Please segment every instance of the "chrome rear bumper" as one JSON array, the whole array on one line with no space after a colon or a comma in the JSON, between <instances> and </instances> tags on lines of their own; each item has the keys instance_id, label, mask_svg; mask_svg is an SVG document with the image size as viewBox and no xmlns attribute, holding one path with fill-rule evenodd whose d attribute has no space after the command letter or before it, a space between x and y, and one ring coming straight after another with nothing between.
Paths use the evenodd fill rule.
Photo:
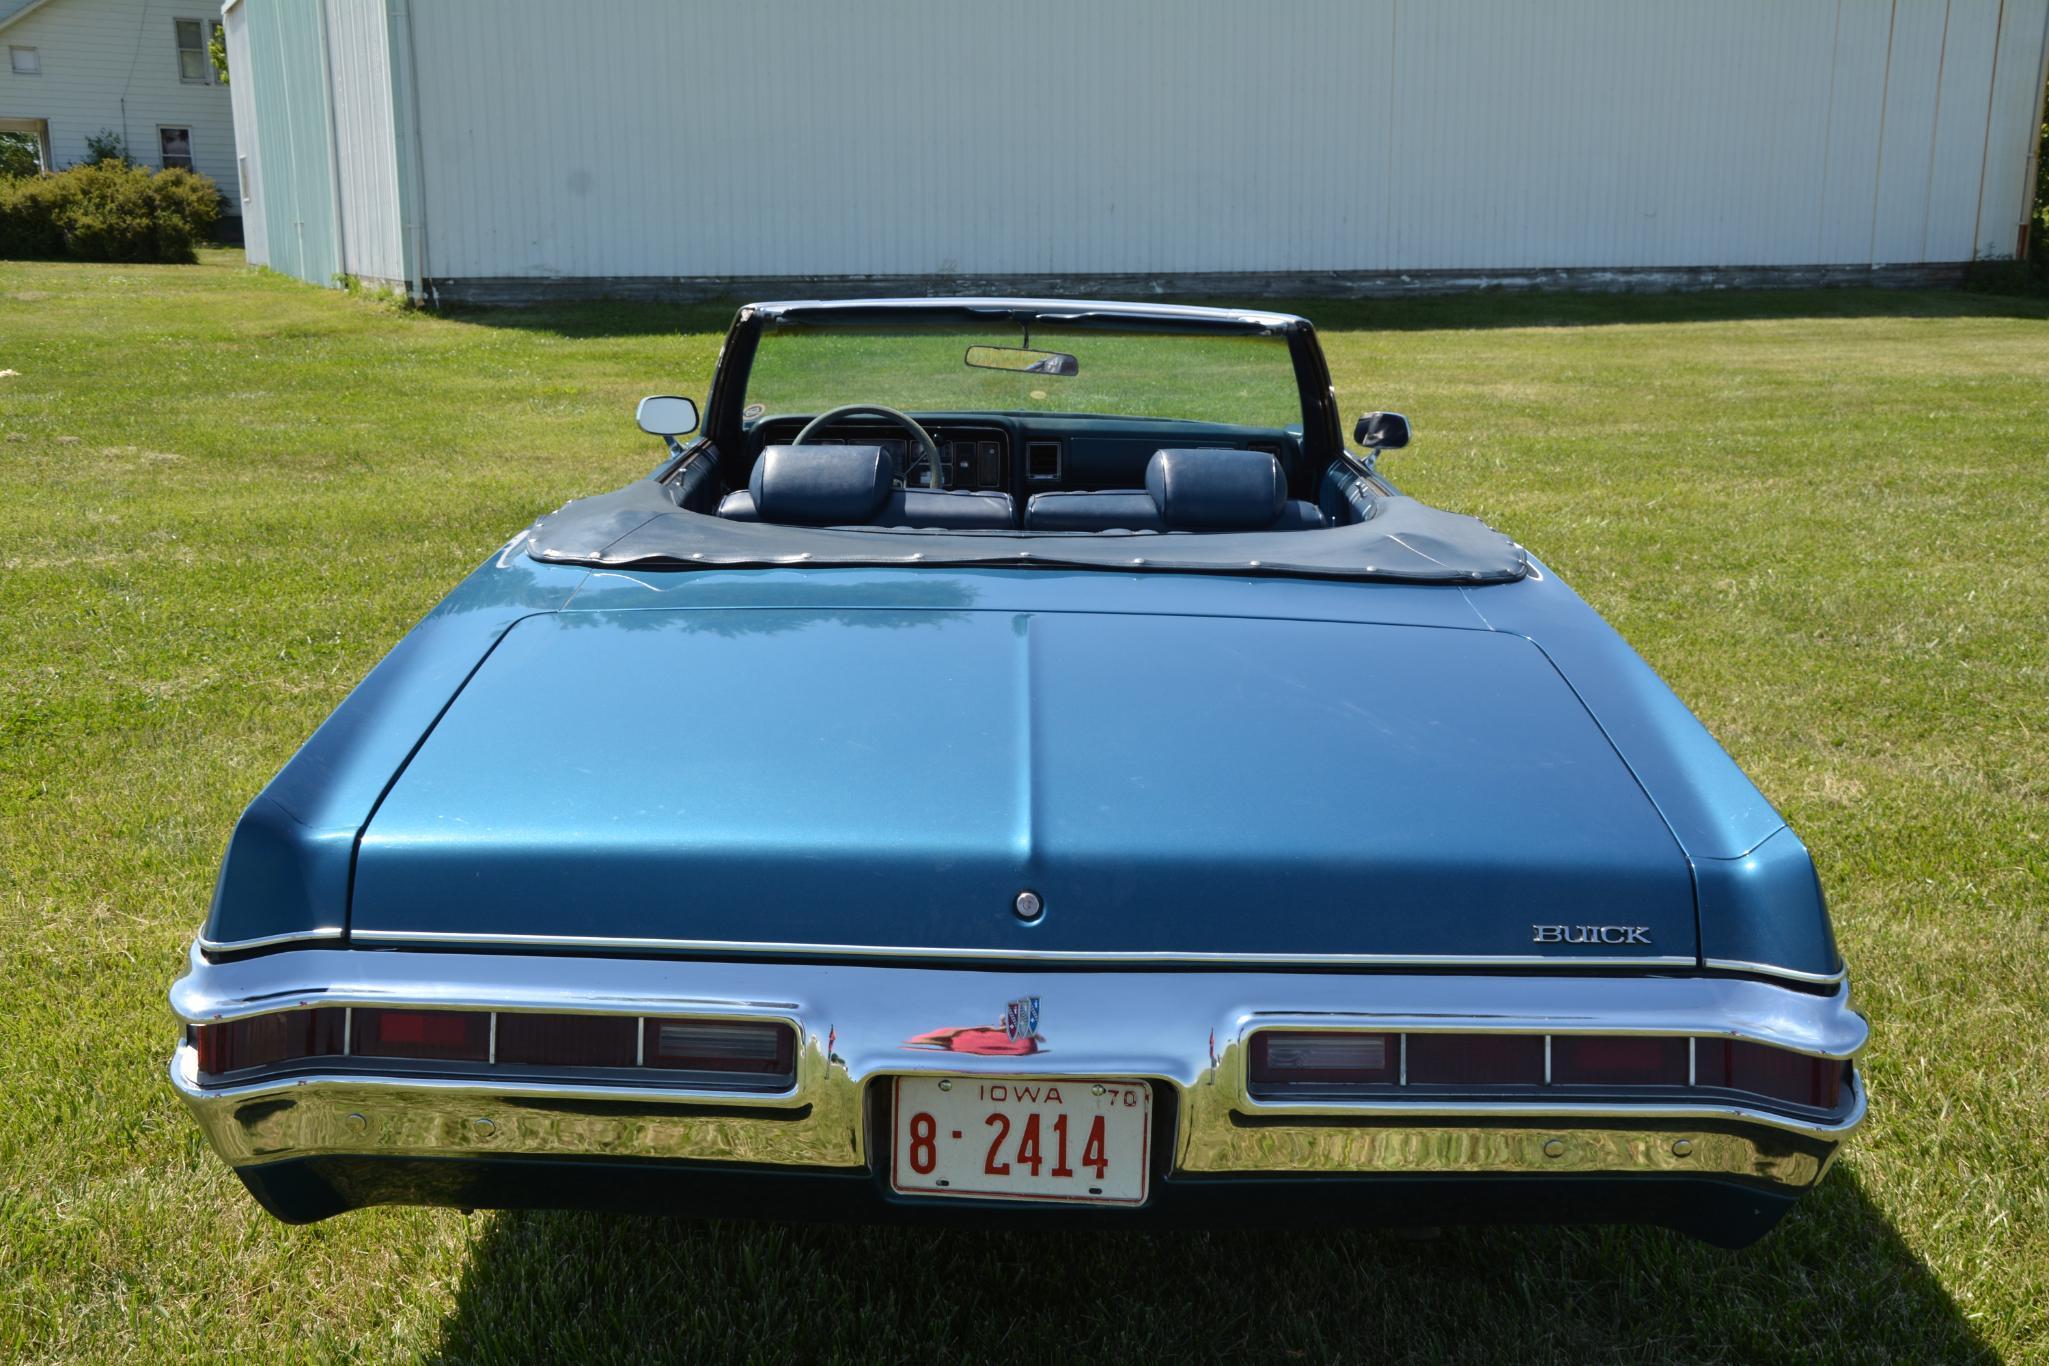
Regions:
<instances>
[{"instance_id":1,"label":"chrome rear bumper","mask_svg":"<svg viewBox=\"0 0 2049 1366\"><path fill-rule=\"evenodd\" d=\"M1866 1109L1855 1075L1841 1107L1824 1118L1763 1105L1575 1097L1468 1099L1389 1093L1381 1098L1277 1102L1252 1096L1246 1082L1247 1035L1258 1027L1286 1024L1385 1030L1632 1034L1746 1039L1827 1058L1853 1058L1868 1034L1842 986L1829 996L1738 978L1002 971L721 961L703 962L308 949L213 965L196 952L170 997L178 1016L193 1024L303 1007L423 1007L788 1019L799 1033L796 1083L781 1093L376 1073L361 1062L229 1085L203 1084L189 1043L174 1054L170 1077L215 1147L237 1169L319 1156L633 1158L817 1171L874 1171L868 1083L902 1074L1142 1078L1171 1093L1174 1126L1163 1177L1582 1174L1730 1177L1794 1191L1813 1185ZM907 1042L940 1029L998 1023L1008 1000L1039 997L1041 1044L1031 1056L980 1057Z\"/></svg>"}]
</instances>

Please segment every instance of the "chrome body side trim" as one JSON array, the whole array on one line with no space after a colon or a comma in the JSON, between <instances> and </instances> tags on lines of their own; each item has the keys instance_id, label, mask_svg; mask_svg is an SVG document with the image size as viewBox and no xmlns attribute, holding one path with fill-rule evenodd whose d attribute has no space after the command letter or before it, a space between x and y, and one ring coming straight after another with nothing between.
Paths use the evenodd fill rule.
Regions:
<instances>
[{"instance_id":1,"label":"chrome body side trim","mask_svg":"<svg viewBox=\"0 0 2049 1366\"><path fill-rule=\"evenodd\" d=\"M313 929L237 940L221 941L209 940L202 935L196 941L197 947L209 954L249 952L292 944L322 941L340 941L346 936L342 927L320 927Z\"/></svg>"},{"instance_id":2,"label":"chrome body side trim","mask_svg":"<svg viewBox=\"0 0 2049 1366\"><path fill-rule=\"evenodd\" d=\"M1707 969L1735 972L1786 979L1819 985L1834 985L1847 980L1847 968L1828 974L1822 974L1749 961L1713 958L1703 958L1702 963Z\"/></svg>"},{"instance_id":3,"label":"chrome body side trim","mask_svg":"<svg viewBox=\"0 0 2049 1366\"><path fill-rule=\"evenodd\" d=\"M1242 953L1162 950L1072 950L971 949L794 942L774 942L451 932L444 933L359 929L349 935L353 943L458 950L467 947L499 947L565 951L656 952L762 958L766 957L923 960L1121 965L1285 967L1370 966L1487 969L1501 967L1574 971L1592 968L1696 968L1699 962L1692 956L1439 955Z\"/></svg>"},{"instance_id":4,"label":"chrome body side trim","mask_svg":"<svg viewBox=\"0 0 2049 1366\"><path fill-rule=\"evenodd\" d=\"M1826 1117L1706 1096L1643 1101L1577 1096L1476 1099L1436 1096L1254 1099L1246 1077L1253 1031L1288 1025L1392 1031L1585 1032L1742 1038L1830 1058L1852 1058L1868 1035L1844 988L1828 997L1744 979L1224 973L1037 973L907 967L371 953L314 949L215 965L199 955L171 992L174 1010L191 1024L312 1006L416 1006L788 1019L799 1030L795 1085L774 1095L643 1080L628 1082L380 1074L373 1060L316 1060L298 1073L203 1085L192 1045L179 1046L170 1077L223 1158L239 1167L320 1154L630 1156L840 1170L871 1168L863 1105L869 1083L904 1074L1061 1077L1139 1076L1175 1089L1180 1117L1167 1168L1182 1175L1433 1172L1641 1172L1737 1175L1792 1187L1810 1185L1865 1112L1863 1089L1853 1078L1843 1110ZM919 1041L965 1026L1000 1026L1005 1003L1026 995L1042 999L1036 1053L985 1057Z\"/></svg>"}]
</instances>

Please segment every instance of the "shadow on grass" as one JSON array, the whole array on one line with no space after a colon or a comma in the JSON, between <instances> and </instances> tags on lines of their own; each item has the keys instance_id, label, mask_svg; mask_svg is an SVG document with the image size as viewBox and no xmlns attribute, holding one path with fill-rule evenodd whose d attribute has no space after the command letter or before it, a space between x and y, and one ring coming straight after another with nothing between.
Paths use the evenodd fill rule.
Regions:
<instances>
[{"instance_id":1,"label":"shadow on grass","mask_svg":"<svg viewBox=\"0 0 2049 1366\"><path fill-rule=\"evenodd\" d=\"M1458 1229L1424 1242L1385 1232L1033 1233L701 1222L546 1213L488 1214L435 1353L444 1361L581 1358L983 1360L1364 1359L1382 1357L1513 1359L1994 1359L1930 1271L1898 1237L1849 1173L1839 1171L1770 1237L1746 1251L1730 1254L1653 1229Z\"/></svg>"},{"instance_id":2,"label":"shadow on grass","mask_svg":"<svg viewBox=\"0 0 2049 1366\"><path fill-rule=\"evenodd\" d=\"M1486 290L1446 296L1356 300L1187 297L1160 297L1155 301L1280 309L1311 318L1325 331L1572 327L1761 320L1998 317L2049 320L2049 297L1940 290L1837 288L1806 290L1706 290L1651 294ZM711 302L667 303L598 300L516 307L448 309L443 316L474 325L530 330L573 339L724 332L742 299Z\"/></svg>"}]
</instances>

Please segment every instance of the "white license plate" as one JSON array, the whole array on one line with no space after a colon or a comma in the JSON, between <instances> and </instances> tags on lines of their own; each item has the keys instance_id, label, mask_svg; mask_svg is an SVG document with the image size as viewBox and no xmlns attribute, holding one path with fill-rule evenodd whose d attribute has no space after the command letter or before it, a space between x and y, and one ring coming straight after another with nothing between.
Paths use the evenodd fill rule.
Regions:
<instances>
[{"instance_id":1,"label":"white license plate","mask_svg":"<svg viewBox=\"0 0 2049 1366\"><path fill-rule=\"evenodd\" d=\"M1090 1079L1032 1079L956 1077L901 1077L896 1080L891 1175L894 1190L913 1194L1135 1206L1146 1200L1149 1179L1150 1087L1145 1082Z\"/></svg>"}]
</instances>

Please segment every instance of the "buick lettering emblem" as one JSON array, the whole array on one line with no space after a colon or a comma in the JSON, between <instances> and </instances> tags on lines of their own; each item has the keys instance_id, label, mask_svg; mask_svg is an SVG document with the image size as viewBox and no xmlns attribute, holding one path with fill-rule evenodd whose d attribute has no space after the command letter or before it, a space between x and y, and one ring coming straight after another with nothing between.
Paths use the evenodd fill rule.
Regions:
<instances>
[{"instance_id":1,"label":"buick lettering emblem","mask_svg":"<svg viewBox=\"0 0 2049 1366\"><path fill-rule=\"evenodd\" d=\"M1543 944L1651 945L1650 930L1648 926L1532 924L1533 942Z\"/></svg>"},{"instance_id":2,"label":"buick lettering emblem","mask_svg":"<svg viewBox=\"0 0 2049 1366\"><path fill-rule=\"evenodd\" d=\"M1002 1023L1008 1038L1013 1041L1026 1040L1036 1037L1040 1019L1040 997L1033 995L1009 1001L1005 1009Z\"/></svg>"}]
</instances>

